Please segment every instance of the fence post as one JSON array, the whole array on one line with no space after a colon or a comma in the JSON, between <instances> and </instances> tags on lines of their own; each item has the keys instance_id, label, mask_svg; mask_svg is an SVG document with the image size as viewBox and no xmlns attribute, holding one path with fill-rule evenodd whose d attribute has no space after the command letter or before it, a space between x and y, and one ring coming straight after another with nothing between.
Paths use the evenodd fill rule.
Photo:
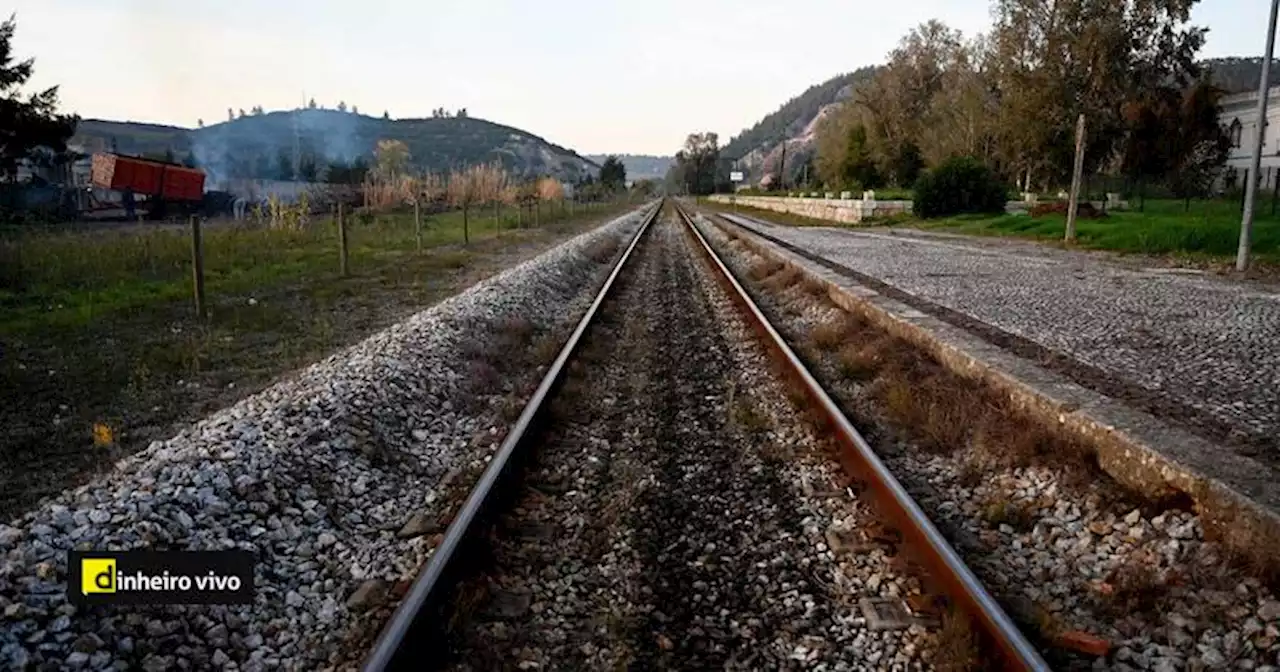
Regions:
<instances>
[{"instance_id":1,"label":"fence post","mask_svg":"<svg viewBox=\"0 0 1280 672\"><path fill-rule=\"evenodd\" d=\"M198 318L202 319L206 316L205 307L204 264L200 221L198 216L190 216L192 243L192 265L195 307Z\"/></svg>"},{"instance_id":2,"label":"fence post","mask_svg":"<svg viewBox=\"0 0 1280 672\"><path fill-rule=\"evenodd\" d=\"M337 209L337 223L339 239L340 253L340 272L342 277L348 277L348 246L346 225L343 204L339 203Z\"/></svg>"},{"instance_id":3,"label":"fence post","mask_svg":"<svg viewBox=\"0 0 1280 672\"><path fill-rule=\"evenodd\" d=\"M420 200L415 198L414 203L414 214L417 251L421 252L423 247L422 232L422 224L420 210Z\"/></svg>"},{"instance_id":4,"label":"fence post","mask_svg":"<svg viewBox=\"0 0 1280 672\"><path fill-rule=\"evenodd\" d=\"M1076 238L1076 219L1078 208L1078 201L1080 193L1083 162L1085 127L1085 114L1080 114L1078 118L1073 177L1067 216L1065 238L1066 242L1074 242Z\"/></svg>"}]
</instances>

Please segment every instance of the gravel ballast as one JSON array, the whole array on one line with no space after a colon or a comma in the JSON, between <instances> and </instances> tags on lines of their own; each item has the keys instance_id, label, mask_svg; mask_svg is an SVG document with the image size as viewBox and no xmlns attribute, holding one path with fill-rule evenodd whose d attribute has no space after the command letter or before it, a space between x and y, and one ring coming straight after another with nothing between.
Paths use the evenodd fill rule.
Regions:
<instances>
[{"instance_id":1,"label":"gravel ballast","mask_svg":"<svg viewBox=\"0 0 1280 672\"><path fill-rule=\"evenodd\" d=\"M921 669L930 667L938 640L936 624L907 617L902 627L886 626L864 614L862 601L882 599L905 615L904 598L921 593L919 582L892 564L889 550L867 540L864 532L876 523L868 507L845 488L842 473L789 400L752 335L693 248L682 226L669 211L649 234L593 329L556 405L553 423L542 441L515 510L503 519L494 549L495 564L479 580L488 599L474 608L455 654L456 669Z\"/></svg>"},{"instance_id":2,"label":"gravel ballast","mask_svg":"<svg viewBox=\"0 0 1280 672\"><path fill-rule=\"evenodd\" d=\"M1186 508L1164 508L1136 499L1085 463L1072 468L1064 463L995 464L975 447L981 437L973 437L964 445L922 447L909 428L897 424L874 389L885 382L842 367L841 348L866 345L841 343L823 348L814 336L818 329L848 317L819 293L808 292L803 282L779 283L782 267L750 284L761 306L860 427L875 434L877 451L983 580L1025 628L1057 642L1050 659L1057 669L1175 670L1224 669L1275 670L1280 652L1280 602L1248 567L1231 564L1231 554L1217 543L1206 540L1197 515ZM703 220L702 229L740 277L747 278L759 255ZM1074 653L1100 644L1105 644L1105 655L1095 657Z\"/></svg>"},{"instance_id":3,"label":"gravel ballast","mask_svg":"<svg viewBox=\"0 0 1280 672\"><path fill-rule=\"evenodd\" d=\"M46 501L8 525L0 524L0 667L142 668L147 670L214 667L311 669L355 665L403 588L429 554L451 502L450 489L481 467L504 433L500 403L538 375L532 366L514 367L516 374L504 377L503 367L534 349L533 340L578 319L644 213L637 210L491 278L202 421L167 441L157 442L90 483ZM67 551L144 549L213 550L236 548L255 552L257 597L250 606L75 608L66 601Z\"/></svg>"}]
</instances>

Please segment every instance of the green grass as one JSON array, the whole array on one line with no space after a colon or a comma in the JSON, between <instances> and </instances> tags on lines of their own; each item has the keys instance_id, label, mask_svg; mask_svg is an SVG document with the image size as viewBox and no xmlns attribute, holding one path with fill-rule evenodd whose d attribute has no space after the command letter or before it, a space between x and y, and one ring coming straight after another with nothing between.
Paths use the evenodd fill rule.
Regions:
<instances>
[{"instance_id":1,"label":"green grass","mask_svg":"<svg viewBox=\"0 0 1280 672\"><path fill-rule=\"evenodd\" d=\"M1113 211L1106 218L1077 221L1077 237L1080 245L1088 248L1130 253L1230 257L1236 253L1240 222L1239 202L1233 201L1192 201L1189 211L1184 211L1184 202L1172 200L1148 200L1143 211ZM1035 218L1025 215L976 216L967 215L928 221L915 220L907 223L921 228L976 235L1014 236L1046 240L1062 240L1065 233L1065 216L1047 215ZM1280 216L1270 214L1269 208L1264 205L1255 220L1253 250L1260 260L1270 263L1280 262Z\"/></svg>"},{"instance_id":2,"label":"green grass","mask_svg":"<svg viewBox=\"0 0 1280 672\"><path fill-rule=\"evenodd\" d=\"M197 320L192 306L188 233L180 228L134 228L75 233L31 232L0 237L0 398L16 402L0 405L0 458L9 468L0 470L0 520L7 519L42 496L55 493L154 440L172 435L175 425L201 417L294 370L401 319L539 250L631 207L617 204L578 210L573 216L543 216L538 227L517 228L515 211L503 212L496 222L491 210L471 213L471 244L462 245L462 213L439 214L425 220L423 252L417 252L411 213L354 218L349 229L350 277L340 277L335 226L325 218L306 231L288 232L211 223L205 232L208 320ZM118 439L114 446L94 447L91 430L98 421L112 427Z\"/></svg>"},{"instance_id":3,"label":"green grass","mask_svg":"<svg viewBox=\"0 0 1280 672\"><path fill-rule=\"evenodd\" d=\"M143 308L148 305L192 295L190 233L183 227L142 227L125 230L20 234L0 237L0 333L26 332L47 326L84 324L117 312ZM228 224L207 226L203 235L207 295L246 293L255 288L308 278L331 278L338 271L338 240L336 223L327 217L313 220L304 231L291 231L259 226L239 227ZM387 256L416 251L416 237L411 213L351 217L348 224L348 259L353 270ZM427 249L463 243L463 213L451 212L424 218L423 245ZM518 216L514 208L500 212L498 217L488 208L470 212L468 226L471 241L480 242L517 227ZM540 225L552 226L568 218L566 212L541 215Z\"/></svg>"}]
</instances>

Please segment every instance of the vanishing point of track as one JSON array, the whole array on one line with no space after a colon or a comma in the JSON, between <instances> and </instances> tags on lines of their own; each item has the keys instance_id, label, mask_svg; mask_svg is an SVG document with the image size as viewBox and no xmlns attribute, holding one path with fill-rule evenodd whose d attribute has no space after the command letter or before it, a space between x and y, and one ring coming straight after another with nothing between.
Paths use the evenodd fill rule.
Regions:
<instances>
[{"instance_id":1,"label":"vanishing point of track","mask_svg":"<svg viewBox=\"0 0 1280 672\"><path fill-rule=\"evenodd\" d=\"M446 630L458 586L467 579L495 521L518 490L531 446L549 414L549 407L602 306L617 294L615 287L666 205L662 202L652 209L617 263L447 529L443 538L390 619L365 661L366 670L421 668L437 664L447 652ZM893 475L760 310L694 224L693 220L675 200L669 201L683 223L689 242L705 260L704 268L716 278L789 381L806 396L810 408L819 414L829 438L840 446L842 467L874 502L876 512L900 531L908 554L927 570L929 587L943 593L953 605L969 616L985 645L1001 659L1006 669L1049 669L1040 656ZM676 331L668 338L681 338Z\"/></svg>"}]
</instances>

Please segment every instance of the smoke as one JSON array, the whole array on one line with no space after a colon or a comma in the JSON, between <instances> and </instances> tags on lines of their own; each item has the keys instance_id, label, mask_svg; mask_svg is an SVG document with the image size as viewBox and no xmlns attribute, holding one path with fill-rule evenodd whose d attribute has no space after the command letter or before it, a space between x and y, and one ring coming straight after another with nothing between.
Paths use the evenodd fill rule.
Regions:
<instances>
[{"instance_id":1,"label":"smoke","mask_svg":"<svg viewBox=\"0 0 1280 672\"><path fill-rule=\"evenodd\" d=\"M371 157L374 140L373 119L352 113L318 109L303 109L247 116L192 131L192 152L198 166L206 172L206 189L225 189L232 179L293 179L295 147L302 162L314 159L322 175L326 165L333 163L349 163L362 156Z\"/></svg>"}]
</instances>

